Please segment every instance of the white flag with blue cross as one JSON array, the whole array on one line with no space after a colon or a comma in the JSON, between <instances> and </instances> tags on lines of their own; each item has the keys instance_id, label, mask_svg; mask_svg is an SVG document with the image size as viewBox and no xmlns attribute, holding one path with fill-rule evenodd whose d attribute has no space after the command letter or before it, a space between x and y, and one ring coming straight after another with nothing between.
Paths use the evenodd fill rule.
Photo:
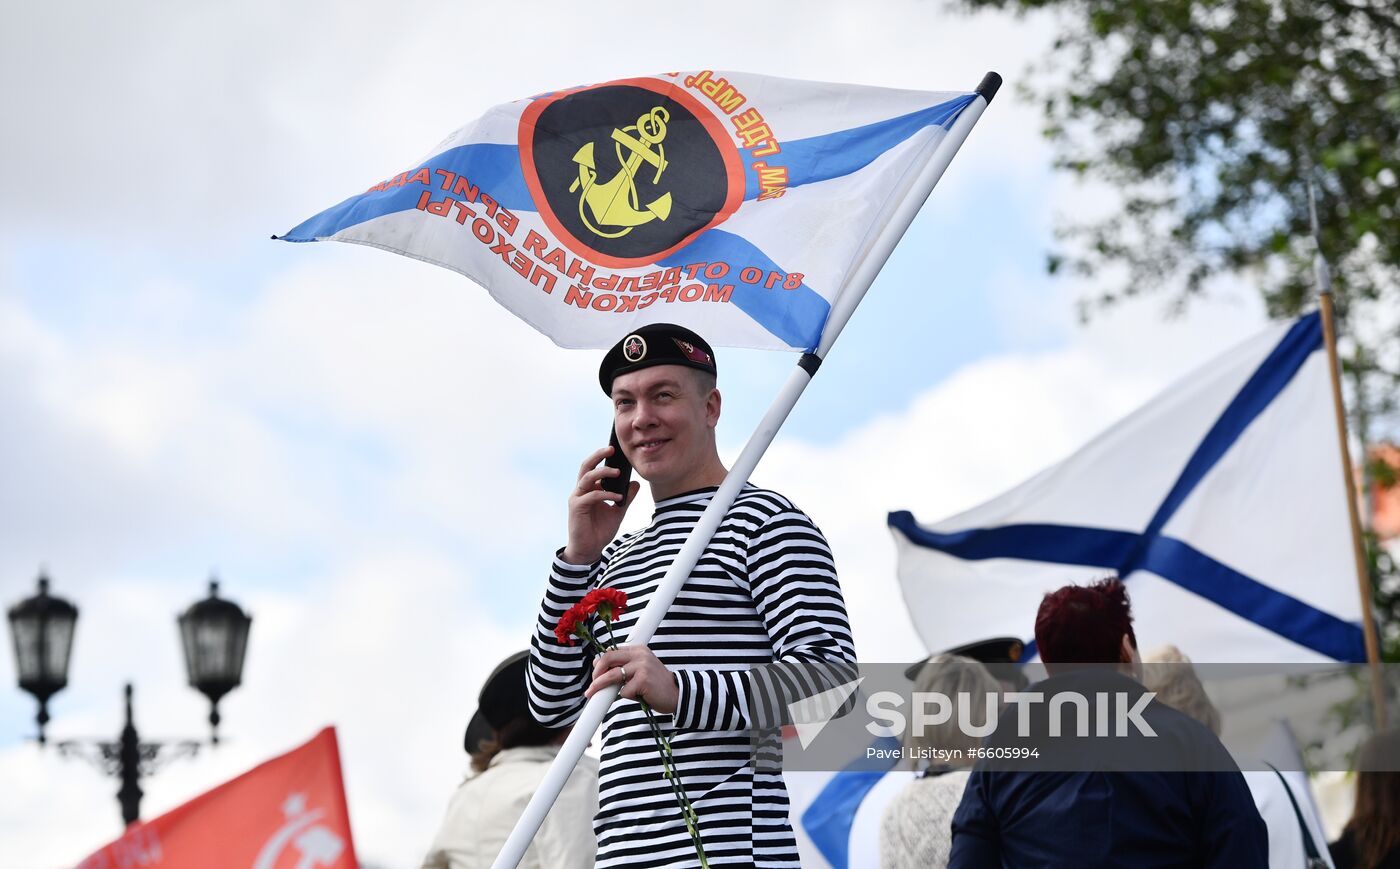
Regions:
<instances>
[{"instance_id":1,"label":"white flag with blue cross","mask_svg":"<svg viewBox=\"0 0 1400 869\"><path fill-rule=\"evenodd\" d=\"M1350 522L1320 316L1314 313L1270 329L1200 368L1063 461L980 507L930 525L921 525L908 511L888 514L898 553L898 575L911 618L928 649L944 648L989 635L1024 636L1033 655L1033 622L1040 599L1047 591L1114 572L1129 589L1140 648L1171 642L1199 662L1363 662L1365 655Z\"/></svg>"}]
</instances>

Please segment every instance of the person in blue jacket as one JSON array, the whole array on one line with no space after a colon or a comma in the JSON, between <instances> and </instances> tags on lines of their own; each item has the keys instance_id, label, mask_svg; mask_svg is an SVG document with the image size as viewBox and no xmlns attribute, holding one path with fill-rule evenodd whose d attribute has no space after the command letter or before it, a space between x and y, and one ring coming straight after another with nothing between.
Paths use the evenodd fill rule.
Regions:
<instances>
[{"instance_id":1,"label":"person in blue jacket","mask_svg":"<svg viewBox=\"0 0 1400 869\"><path fill-rule=\"evenodd\" d=\"M1213 733L1191 718L1155 700L1139 680L1141 664L1126 590L1119 579L1109 578L1088 586L1066 586L1044 597L1035 624L1036 645L1049 676L1020 695L1010 694L952 820L950 867L1192 867L1265 868L1268 855L1267 831L1238 767Z\"/></svg>"}]
</instances>

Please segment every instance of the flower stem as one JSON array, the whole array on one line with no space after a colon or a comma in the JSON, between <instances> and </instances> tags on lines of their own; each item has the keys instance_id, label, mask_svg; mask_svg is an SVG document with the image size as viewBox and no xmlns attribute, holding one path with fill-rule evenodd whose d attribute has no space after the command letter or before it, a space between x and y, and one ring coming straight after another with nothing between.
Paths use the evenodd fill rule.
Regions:
<instances>
[{"instance_id":1,"label":"flower stem","mask_svg":"<svg viewBox=\"0 0 1400 869\"><path fill-rule=\"evenodd\" d=\"M639 697L637 701L642 708L661 757L664 778L670 783L673 793L682 811L682 815L696 851L702 869L709 869L700 834L698 815L695 810L685 791L678 772L675 767L673 752L668 739L663 734L654 712L647 702ZM603 619L611 649L618 648L612 632L610 619ZM598 650L600 654L604 651L590 631L588 638Z\"/></svg>"}]
</instances>

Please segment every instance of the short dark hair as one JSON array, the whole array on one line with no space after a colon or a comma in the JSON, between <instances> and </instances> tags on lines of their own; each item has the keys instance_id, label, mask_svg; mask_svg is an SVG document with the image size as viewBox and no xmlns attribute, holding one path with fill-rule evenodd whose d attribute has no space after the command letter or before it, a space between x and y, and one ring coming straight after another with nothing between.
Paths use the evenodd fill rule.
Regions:
<instances>
[{"instance_id":1,"label":"short dark hair","mask_svg":"<svg viewBox=\"0 0 1400 869\"><path fill-rule=\"evenodd\" d=\"M1126 634L1135 649L1137 644L1132 625L1132 615L1126 589L1117 577L1110 576L1087 586L1069 585L1047 594L1040 604L1035 623L1035 637L1041 659L1050 670L1052 664L1115 664L1120 662L1122 637Z\"/></svg>"},{"instance_id":2,"label":"short dark hair","mask_svg":"<svg viewBox=\"0 0 1400 869\"><path fill-rule=\"evenodd\" d=\"M707 396L709 392L717 387L717 375L713 372L704 371L693 368L689 370L697 386L702 397Z\"/></svg>"}]
</instances>

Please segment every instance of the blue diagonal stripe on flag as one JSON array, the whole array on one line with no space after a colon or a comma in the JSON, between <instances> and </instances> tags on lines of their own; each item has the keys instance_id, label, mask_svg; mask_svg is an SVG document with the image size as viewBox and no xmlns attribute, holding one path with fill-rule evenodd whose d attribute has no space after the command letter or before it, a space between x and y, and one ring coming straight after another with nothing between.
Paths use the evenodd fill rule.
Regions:
<instances>
[{"instance_id":1,"label":"blue diagonal stripe on flag","mask_svg":"<svg viewBox=\"0 0 1400 869\"><path fill-rule=\"evenodd\" d=\"M1360 626L1339 618L1258 581L1208 556L1184 542L1167 536L1157 536L1151 540L1140 567L1148 570L1234 613L1300 645L1340 661L1365 662L1364 638Z\"/></svg>"},{"instance_id":2,"label":"blue diagonal stripe on flag","mask_svg":"<svg viewBox=\"0 0 1400 869\"><path fill-rule=\"evenodd\" d=\"M982 560L992 558L1011 558L1109 569L1124 562L1133 551L1142 536L1134 532L1100 528L1088 528L1048 523L1011 525L944 533L920 527L910 511L896 511L888 514L887 523L915 543L966 560Z\"/></svg>"},{"instance_id":3,"label":"blue diagonal stripe on flag","mask_svg":"<svg viewBox=\"0 0 1400 869\"><path fill-rule=\"evenodd\" d=\"M1198 484L1261 413L1286 388L1311 354L1322 348L1321 316L1315 313L1298 319L1263 361L1210 428L1143 532L1049 524L1023 524L938 533L921 528L907 510L890 513L887 522L914 543L966 560L1005 558L1112 570L1128 581L1136 570L1147 570L1295 643L1340 661L1364 661L1364 641L1360 626L1316 608L1212 558L1182 541L1160 532Z\"/></svg>"},{"instance_id":4,"label":"blue diagonal stripe on flag","mask_svg":"<svg viewBox=\"0 0 1400 869\"><path fill-rule=\"evenodd\" d=\"M784 143L780 158L756 158L745 151L746 190L745 199L755 199L761 192L753 163L758 162L779 162L788 169L787 187L792 188L842 177L863 169L892 148L907 140L922 128L931 126L950 127L962 111L976 98L976 94L969 94L905 115L852 128Z\"/></svg>"},{"instance_id":5,"label":"blue diagonal stripe on flag","mask_svg":"<svg viewBox=\"0 0 1400 869\"><path fill-rule=\"evenodd\" d=\"M1153 535L1162 528L1199 483L1229 449L1243 432L1286 387L1310 355L1324 345L1319 314L1314 314L1299 319L1259 367L1214 424L1188 462L1179 478L1148 525L1145 534Z\"/></svg>"},{"instance_id":6,"label":"blue diagonal stripe on flag","mask_svg":"<svg viewBox=\"0 0 1400 869\"><path fill-rule=\"evenodd\" d=\"M801 819L803 830L828 862L836 869L847 869L849 862L850 831L861 802L896 763L892 750L900 747L900 741L892 737L880 737L872 743L871 748L884 749L890 759L878 761L886 769L871 769L871 763L863 758L857 759L831 778L803 813Z\"/></svg>"},{"instance_id":7,"label":"blue diagonal stripe on flag","mask_svg":"<svg viewBox=\"0 0 1400 869\"><path fill-rule=\"evenodd\" d=\"M409 177L426 168L433 179L431 185L408 184L371 191L351 197L309 219L278 238L285 241L308 242L330 237L343 230L386 215L414 209L425 189L437 199L452 192L439 188L443 178L435 173L441 170L466 179L510 211L533 211L533 205L520 168L519 150L515 145L475 143L446 150L403 174Z\"/></svg>"},{"instance_id":8,"label":"blue diagonal stripe on flag","mask_svg":"<svg viewBox=\"0 0 1400 869\"><path fill-rule=\"evenodd\" d=\"M966 560L1005 558L1104 569L1129 579L1132 570L1148 570L1294 642L1335 659L1346 661L1364 660L1364 647L1359 627L1261 583L1217 561L1174 538L1109 529L1049 524L1011 525L949 533L932 532L919 526L908 510L889 513L888 524L906 536L911 542Z\"/></svg>"},{"instance_id":9,"label":"blue diagonal stripe on flag","mask_svg":"<svg viewBox=\"0 0 1400 869\"><path fill-rule=\"evenodd\" d=\"M732 302L766 329L792 346L804 346L809 351L816 348L830 310L829 303L804 283L791 290L778 285L771 289L759 284L748 284L739 279L739 273L747 266L787 276L788 272L745 238L720 229L711 229L698 237L679 251L659 262L661 266L674 267L694 262L729 263L730 271L724 282L734 284Z\"/></svg>"}]
</instances>

